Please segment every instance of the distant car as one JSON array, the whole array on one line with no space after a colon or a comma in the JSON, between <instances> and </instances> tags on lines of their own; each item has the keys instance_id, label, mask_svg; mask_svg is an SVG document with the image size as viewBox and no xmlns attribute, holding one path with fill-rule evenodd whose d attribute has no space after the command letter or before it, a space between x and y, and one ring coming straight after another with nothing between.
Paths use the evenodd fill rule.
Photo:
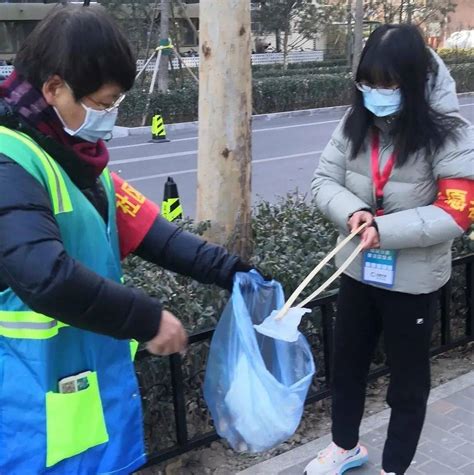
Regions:
<instances>
[{"instance_id":1,"label":"distant car","mask_svg":"<svg viewBox=\"0 0 474 475\"><path fill-rule=\"evenodd\" d=\"M449 38L445 41L445 46L449 48L466 49L474 48L474 30L463 30L451 34Z\"/></svg>"}]
</instances>

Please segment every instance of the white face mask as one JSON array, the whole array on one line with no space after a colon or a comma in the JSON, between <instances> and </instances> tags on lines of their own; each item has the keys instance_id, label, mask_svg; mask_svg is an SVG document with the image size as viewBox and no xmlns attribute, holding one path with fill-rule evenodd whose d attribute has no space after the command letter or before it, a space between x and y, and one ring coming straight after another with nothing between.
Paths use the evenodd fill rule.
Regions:
<instances>
[{"instance_id":1,"label":"white face mask","mask_svg":"<svg viewBox=\"0 0 474 475\"><path fill-rule=\"evenodd\" d=\"M102 139L111 138L113 128L116 122L118 114L118 106L108 110L96 110L86 106L81 101L81 106L85 109L86 115L83 123L78 129L74 130L67 127L58 110L55 108L57 114L63 124L65 132L72 136L77 136L87 141L95 143Z\"/></svg>"},{"instance_id":2,"label":"white face mask","mask_svg":"<svg viewBox=\"0 0 474 475\"><path fill-rule=\"evenodd\" d=\"M72 136L76 136L89 142L96 143L101 139L112 138L112 132L116 122L118 114L118 108L120 104L125 96L123 94L115 103L112 107L102 110L97 110L87 106L81 101L80 103L87 113L81 126L77 129L73 130L68 127L57 109L54 108L63 125L65 132ZM72 93L71 87L66 82L66 85Z\"/></svg>"}]
</instances>

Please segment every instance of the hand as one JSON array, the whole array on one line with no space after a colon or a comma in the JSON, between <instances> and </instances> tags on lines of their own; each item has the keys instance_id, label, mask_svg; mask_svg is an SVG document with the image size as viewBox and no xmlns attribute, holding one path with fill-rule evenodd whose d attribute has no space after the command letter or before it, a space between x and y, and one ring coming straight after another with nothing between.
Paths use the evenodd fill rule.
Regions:
<instances>
[{"instance_id":1,"label":"hand","mask_svg":"<svg viewBox=\"0 0 474 475\"><path fill-rule=\"evenodd\" d=\"M373 226L367 228L362 232L361 239L361 243L364 250L380 248L380 237L377 229Z\"/></svg>"},{"instance_id":2,"label":"hand","mask_svg":"<svg viewBox=\"0 0 474 475\"><path fill-rule=\"evenodd\" d=\"M264 273L258 268L250 264L239 259L239 260L234 267L233 272L230 279L226 282L223 288L232 292L234 275L238 272L242 272L244 273L249 272L252 270L256 271L263 277L264 281L270 281L274 279L271 275Z\"/></svg>"},{"instance_id":3,"label":"hand","mask_svg":"<svg viewBox=\"0 0 474 475\"><path fill-rule=\"evenodd\" d=\"M184 351L187 345L187 340L188 340L186 332L180 321L170 312L164 309L162 313L160 326L158 334L150 341L146 345L147 350L151 353L156 355L165 356Z\"/></svg>"},{"instance_id":4,"label":"hand","mask_svg":"<svg viewBox=\"0 0 474 475\"><path fill-rule=\"evenodd\" d=\"M361 225L365 223L372 224L374 217L371 212L365 211L356 211L350 218L348 222L348 226L350 230L351 233L360 227Z\"/></svg>"}]
</instances>

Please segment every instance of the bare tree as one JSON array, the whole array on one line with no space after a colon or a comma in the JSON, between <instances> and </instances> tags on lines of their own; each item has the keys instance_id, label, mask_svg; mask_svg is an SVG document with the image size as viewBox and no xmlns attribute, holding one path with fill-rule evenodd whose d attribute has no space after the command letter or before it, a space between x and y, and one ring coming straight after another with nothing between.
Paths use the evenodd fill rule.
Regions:
<instances>
[{"instance_id":1,"label":"bare tree","mask_svg":"<svg viewBox=\"0 0 474 475\"><path fill-rule=\"evenodd\" d=\"M164 44L169 41L170 13L170 0L161 0L160 15L160 44ZM169 52L165 50L161 57L161 61L159 67L158 85L158 89L160 92L165 93L168 91L169 81L169 72L168 68L169 62Z\"/></svg>"},{"instance_id":2,"label":"bare tree","mask_svg":"<svg viewBox=\"0 0 474 475\"><path fill-rule=\"evenodd\" d=\"M283 35L284 68L286 69L288 61L288 54L293 48L300 47L305 42L316 38L319 34L323 32L326 26L333 21L341 17L341 6L344 1L332 2L323 2L313 3L312 0L266 0L262 2L256 15L264 30L268 32L281 32ZM294 33L299 35L294 41L290 41L290 37Z\"/></svg>"},{"instance_id":3,"label":"bare tree","mask_svg":"<svg viewBox=\"0 0 474 475\"><path fill-rule=\"evenodd\" d=\"M365 10L365 18L371 20L381 20L385 23L405 22L412 23L420 26L426 23L434 22L443 23L448 14L456 10L457 5L455 0L401 0L399 3L392 0L372 0L366 3Z\"/></svg>"},{"instance_id":4,"label":"bare tree","mask_svg":"<svg viewBox=\"0 0 474 475\"><path fill-rule=\"evenodd\" d=\"M356 72L359 62L363 46L363 37L364 15L364 5L363 0L356 0L355 9L354 37L354 51L353 55L352 70L355 77Z\"/></svg>"}]
</instances>

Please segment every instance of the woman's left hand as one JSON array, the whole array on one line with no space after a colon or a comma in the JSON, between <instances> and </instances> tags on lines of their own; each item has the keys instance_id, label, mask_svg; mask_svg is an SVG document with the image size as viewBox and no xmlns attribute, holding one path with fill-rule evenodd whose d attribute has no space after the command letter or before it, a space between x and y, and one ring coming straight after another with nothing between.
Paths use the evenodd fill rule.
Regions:
<instances>
[{"instance_id":1,"label":"woman's left hand","mask_svg":"<svg viewBox=\"0 0 474 475\"><path fill-rule=\"evenodd\" d=\"M361 243L363 247L363 251L364 250L380 248L380 237L378 231L375 226L370 226L364 230L361 236Z\"/></svg>"}]
</instances>

